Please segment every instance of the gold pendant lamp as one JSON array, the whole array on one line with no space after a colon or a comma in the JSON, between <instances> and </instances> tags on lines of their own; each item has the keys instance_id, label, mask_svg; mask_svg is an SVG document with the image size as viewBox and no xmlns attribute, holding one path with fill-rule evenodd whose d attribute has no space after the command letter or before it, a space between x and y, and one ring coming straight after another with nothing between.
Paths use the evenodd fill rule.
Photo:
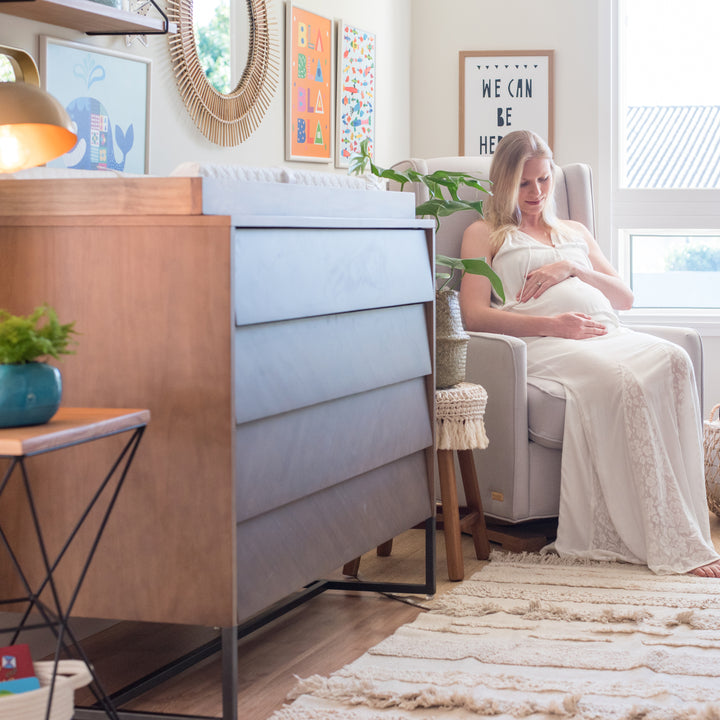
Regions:
<instances>
[{"instance_id":1,"label":"gold pendant lamp","mask_svg":"<svg viewBox=\"0 0 720 720\"><path fill-rule=\"evenodd\" d=\"M69 116L58 100L41 88L37 65L27 52L14 48L0 46L0 54L9 59L16 76L16 82L0 82L0 172L13 172L43 164L69 151L78 140Z\"/></svg>"}]
</instances>

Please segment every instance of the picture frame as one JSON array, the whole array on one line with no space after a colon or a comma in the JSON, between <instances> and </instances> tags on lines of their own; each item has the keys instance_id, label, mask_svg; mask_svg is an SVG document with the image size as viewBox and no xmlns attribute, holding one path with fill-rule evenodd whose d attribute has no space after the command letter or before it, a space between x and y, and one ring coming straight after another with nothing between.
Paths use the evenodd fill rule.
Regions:
<instances>
[{"instance_id":1,"label":"picture frame","mask_svg":"<svg viewBox=\"0 0 720 720\"><path fill-rule=\"evenodd\" d=\"M286 160L325 163L333 162L333 105L331 89L333 85L333 51L332 20L299 7L288 0L286 22Z\"/></svg>"},{"instance_id":2,"label":"picture frame","mask_svg":"<svg viewBox=\"0 0 720 720\"><path fill-rule=\"evenodd\" d=\"M44 88L60 101L77 127L78 141L74 148L64 155L48 163L49 167L71 168L89 170L114 170L137 174L146 174L149 170L149 149L151 59L47 36L40 36L41 79Z\"/></svg>"},{"instance_id":3,"label":"picture frame","mask_svg":"<svg viewBox=\"0 0 720 720\"><path fill-rule=\"evenodd\" d=\"M500 138L512 130L531 130L541 136L552 149L554 138L554 50L513 51L459 51L460 84L459 131L459 155L492 155Z\"/></svg>"},{"instance_id":4,"label":"picture frame","mask_svg":"<svg viewBox=\"0 0 720 720\"><path fill-rule=\"evenodd\" d=\"M374 158L375 130L376 73L377 54L375 34L357 27L350 23L340 20L337 27L337 56L336 135L335 167L347 169L351 156L359 151L360 144L364 139L369 138L368 148L370 156Z\"/></svg>"}]
</instances>

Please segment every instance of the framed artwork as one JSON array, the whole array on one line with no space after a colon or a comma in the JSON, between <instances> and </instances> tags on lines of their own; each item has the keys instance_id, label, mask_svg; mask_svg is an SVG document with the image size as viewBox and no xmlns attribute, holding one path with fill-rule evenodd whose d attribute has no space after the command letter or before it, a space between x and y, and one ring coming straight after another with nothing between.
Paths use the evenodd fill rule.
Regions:
<instances>
[{"instance_id":1,"label":"framed artwork","mask_svg":"<svg viewBox=\"0 0 720 720\"><path fill-rule=\"evenodd\" d=\"M340 168L349 166L349 158L359 151L360 142L367 137L370 155L374 158L376 79L376 35L360 29L348 23L340 22L338 26L337 51L338 56L337 69L337 83L336 152L335 165Z\"/></svg>"},{"instance_id":2,"label":"framed artwork","mask_svg":"<svg viewBox=\"0 0 720 720\"><path fill-rule=\"evenodd\" d=\"M503 135L514 130L530 130L536 132L553 148L553 67L554 51L461 51L459 55L460 71L459 155L493 155L497 144Z\"/></svg>"},{"instance_id":3,"label":"framed artwork","mask_svg":"<svg viewBox=\"0 0 720 720\"><path fill-rule=\"evenodd\" d=\"M46 165L51 166L91 170L115 170L140 174L148 173L149 163L149 142L150 59L145 58L45 36L41 36L41 69L43 85L65 107L76 126L78 141L72 150Z\"/></svg>"},{"instance_id":4,"label":"framed artwork","mask_svg":"<svg viewBox=\"0 0 720 720\"><path fill-rule=\"evenodd\" d=\"M286 159L317 162L332 162L332 98L331 94L332 68L332 20L300 8L288 0L287 7L286 36Z\"/></svg>"}]
</instances>

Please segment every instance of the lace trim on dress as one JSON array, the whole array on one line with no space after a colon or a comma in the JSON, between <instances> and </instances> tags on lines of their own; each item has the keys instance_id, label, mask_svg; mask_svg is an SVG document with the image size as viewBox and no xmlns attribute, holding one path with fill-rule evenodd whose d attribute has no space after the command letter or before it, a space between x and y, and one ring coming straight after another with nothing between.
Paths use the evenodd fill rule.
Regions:
<instances>
[{"instance_id":1,"label":"lace trim on dress","mask_svg":"<svg viewBox=\"0 0 720 720\"><path fill-rule=\"evenodd\" d=\"M645 526L647 565L656 572L682 572L690 569L685 565L694 558L702 558L700 565L708 555L708 549L695 524L675 521L688 513L668 452L656 427L654 415L649 406L641 385L629 368L620 366L625 427L628 440L629 481L635 484ZM691 378L685 354L669 345L670 374L675 395L674 402L667 403L676 407L676 421L681 422L683 402L687 399L686 389Z\"/></svg>"}]
</instances>

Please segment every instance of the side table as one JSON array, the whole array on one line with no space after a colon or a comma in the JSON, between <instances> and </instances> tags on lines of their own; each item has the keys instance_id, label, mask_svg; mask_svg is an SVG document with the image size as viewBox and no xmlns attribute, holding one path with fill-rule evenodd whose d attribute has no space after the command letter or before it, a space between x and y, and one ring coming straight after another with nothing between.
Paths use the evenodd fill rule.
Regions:
<instances>
[{"instance_id":1,"label":"side table","mask_svg":"<svg viewBox=\"0 0 720 720\"><path fill-rule=\"evenodd\" d=\"M436 445L449 579L455 581L463 580L464 568L461 545L461 531L472 533L477 559L488 559L490 548L472 452L474 448L483 449L489 444L484 425L484 414L487 401L487 393L481 385L463 382L449 388L436 390ZM457 453L459 466L469 512L460 520L453 452Z\"/></svg>"},{"instance_id":2,"label":"side table","mask_svg":"<svg viewBox=\"0 0 720 720\"><path fill-rule=\"evenodd\" d=\"M38 581L33 581L22 565L21 558L0 522L0 548L4 547L24 591L24 596L0 599L0 605L28 603L19 624L9 628L0 628L0 632L14 632L12 643L16 642L21 631L41 627L52 628L57 640L52 679L45 718L50 716L54 683L61 651L70 652L66 638L87 665L93 679L93 692L108 717L117 718L117 714L88 661L69 623L72 609L150 417L149 410L74 408L61 408L49 423L43 425L0 429L0 458L9 459L9 464L0 481L0 500L14 475L21 482L27 504L39 552L42 558L43 577ZM55 557L49 557L45 530L37 511L35 498L25 461L30 457L94 441L124 432L133 432L104 478L92 486L91 496L84 508L79 508L79 518L68 533ZM98 502L102 498L107 498L105 508L98 507L99 524L92 537L80 571L67 600L63 603L55 583L54 572ZM29 623L33 610L42 617L42 622ZM48 603L40 598L47 587L51 597Z\"/></svg>"}]
</instances>

